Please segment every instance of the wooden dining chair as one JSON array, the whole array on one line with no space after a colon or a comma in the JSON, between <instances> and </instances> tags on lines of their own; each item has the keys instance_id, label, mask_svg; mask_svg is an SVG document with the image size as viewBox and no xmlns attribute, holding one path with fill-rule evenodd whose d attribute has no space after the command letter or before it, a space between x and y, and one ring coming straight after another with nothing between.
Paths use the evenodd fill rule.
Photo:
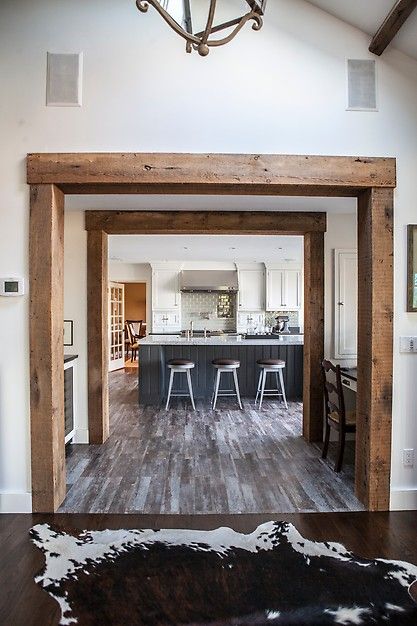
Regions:
<instances>
[{"instance_id":1,"label":"wooden dining chair","mask_svg":"<svg viewBox=\"0 0 417 626\"><path fill-rule=\"evenodd\" d=\"M138 321L134 320L126 320L125 323L126 334L128 339L128 352L131 351L131 363L136 359L139 346L138 341L140 337L141 320L139 321L139 332L136 331L134 325L138 323Z\"/></svg>"},{"instance_id":2,"label":"wooden dining chair","mask_svg":"<svg viewBox=\"0 0 417 626\"><path fill-rule=\"evenodd\" d=\"M342 468L345 444L346 433L356 433L356 412L352 411L346 412L343 390L340 365L335 365L331 362L327 360L323 360L322 365L326 418L326 424L325 437L322 455L323 459L327 458L331 428L335 430L339 433L338 444L338 452L334 470L339 473Z\"/></svg>"}]
</instances>

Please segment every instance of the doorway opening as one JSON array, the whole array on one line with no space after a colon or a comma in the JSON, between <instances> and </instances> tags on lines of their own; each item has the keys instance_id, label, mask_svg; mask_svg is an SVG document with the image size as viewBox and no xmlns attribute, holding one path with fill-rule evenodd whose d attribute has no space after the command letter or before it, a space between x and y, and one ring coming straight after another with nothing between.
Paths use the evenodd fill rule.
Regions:
<instances>
[{"instance_id":1,"label":"doorway opening","mask_svg":"<svg viewBox=\"0 0 417 626\"><path fill-rule=\"evenodd\" d=\"M354 440L347 443L342 474L335 474L332 467L337 445L331 441L328 461L321 458L321 443L308 443L303 436L304 264L304 240L303 236L255 235L109 235L108 248L110 351L109 384L109 438L103 446L73 446L67 459L68 493L60 512L179 514L214 514L363 510L363 506L354 496ZM146 316L146 283L121 282L135 276L147 277L152 291L148 335L136 336L135 353L115 364L113 360L112 328L116 314L127 323ZM219 397L213 410L214 371L211 361L221 356L238 360L237 378L242 404L241 410L235 397ZM169 379L169 363L172 358L192 359L191 383L193 398L191 402L186 376L175 376L172 396L166 411ZM262 359L279 359L283 364L283 386L276 372L267 369L265 393L258 392ZM350 226L350 236L356 239L356 216L353 212L342 224L346 238L346 225ZM331 301L334 286L331 278L325 288L325 301ZM220 388L230 388L233 379L225 371ZM334 325L325 328L325 342L330 340ZM340 231L338 224L332 224L332 230ZM123 326L118 318L117 331Z\"/></svg>"},{"instance_id":2,"label":"doorway opening","mask_svg":"<svg viewBox=\"0 0 417 626\"><path fill-rule=\"evenodd\" d=\"M65 496L63 337L63 290L55 287L62 284L64 212L64 193L128 193L133 194L156 193L299 196L354 197L358 199L358 424L356 466L356 493L369 510L385 510L389 505L390 467L391 456L392 330L391 326L393 285L392 256L393 214L393 190L395 183L395 159L266 155L199 155L154 154L46 155L28 155L28 182L31 186L30 255L32 295L30 304L31 376L31 426L33 505L35 511L56 510ZM320 214L298 212L216 212L162 212L154 216L148 212L94 212L87 216L88 244L88 304L89 332L89 433L92 441L103 442L108 438L108 407L107 386L108 356L107 293L104 289L108 235L153 233L186 234L298 234L305 237L305 292L304 431L311 440L322 435L322 390L318 383L318 368L322 357L323 335L321 300L314 297L324 280L317 270L323 259L323 232Z\"/></svg>"}]
</instances>

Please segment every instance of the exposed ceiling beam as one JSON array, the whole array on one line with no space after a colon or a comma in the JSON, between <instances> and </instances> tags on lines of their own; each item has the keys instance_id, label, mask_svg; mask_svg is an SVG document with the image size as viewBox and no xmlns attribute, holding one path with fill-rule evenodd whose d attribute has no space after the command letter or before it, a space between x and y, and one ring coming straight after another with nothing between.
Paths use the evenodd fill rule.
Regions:
<instances>
[{"instance_id":1,"label":"exposed ceiling beam","mask_svg":"<svg viewBox=\"0 0 417 626\"><path fill-rule=\"evenodd\" d=\"M417 0L398 0L373 38L369 48L370 52L380 56L392 41L403 25L416 7L417 5Z\"/></svg>"}]
</instances>

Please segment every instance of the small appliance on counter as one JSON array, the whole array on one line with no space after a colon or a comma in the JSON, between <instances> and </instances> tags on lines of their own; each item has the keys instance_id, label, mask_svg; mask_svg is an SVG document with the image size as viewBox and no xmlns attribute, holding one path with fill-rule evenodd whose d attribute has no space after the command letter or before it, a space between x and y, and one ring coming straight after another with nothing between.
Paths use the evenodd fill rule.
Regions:
<instances>
[{"instance_id":1,"label":"small appliance on counter","mask_svg":"<svg viewBox=\"0 0 417 626\"><path fill-rule=\"evenodd\" d=\"M288 326L289 322L289 317L287 316L279 316L275 318L277 325L273 327L272 332L274 334L290 334L290 331Z\"/></svg>"}]
</instances>

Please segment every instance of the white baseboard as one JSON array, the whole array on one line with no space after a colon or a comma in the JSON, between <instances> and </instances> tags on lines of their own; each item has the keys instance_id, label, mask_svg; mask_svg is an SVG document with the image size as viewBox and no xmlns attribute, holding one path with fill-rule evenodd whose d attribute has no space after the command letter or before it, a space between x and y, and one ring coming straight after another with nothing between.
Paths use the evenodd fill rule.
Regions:
<instances>
[{"instance_id":1,"label":"white baseboard","mask_svg":"<svg viewBox=\"0 0 417 626\"><path fill-rule=\"evenodd\" d=\"M0 513L32 513L32 498L31 493L26 492L18 493L6 493L2 492L4 493L0 493Z\"/></svg>"},{"instance_id":2,"label":"white baseboard","mask_svg":"<svg viewBox=\"0 0 417 626\"><path fill-rule=\"evenodd\" d=\"M396 511L407 510L417 510L417 489L409 489L405 490L392 490L390 496L390 510Z\"/></svg>"},{"instance_id":3,"label":"white baseboard","mask_svg":"<svg viewBox=\"0 0 417 626\"><path fill-rule=\"evenodd\" d=\"M89 442L89 430L87 429L76 429L74 435L73 439L73 443L78 444L88 444Z\"/></svg>"}]
</instances>

